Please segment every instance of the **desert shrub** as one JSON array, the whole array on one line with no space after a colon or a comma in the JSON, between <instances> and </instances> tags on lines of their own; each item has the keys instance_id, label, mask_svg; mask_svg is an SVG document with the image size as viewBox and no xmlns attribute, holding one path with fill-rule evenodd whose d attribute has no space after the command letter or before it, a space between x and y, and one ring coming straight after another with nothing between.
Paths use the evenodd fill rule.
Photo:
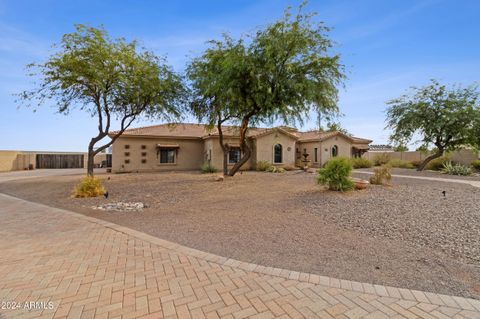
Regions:
<instances>
[{"instance_id":1,"label":"desert shrub","mask_svg":"<svg viewBox=\"0 0 480 319\"><path fill-rule=\"evenodd\" d=\"M413 169L415 166L410 161L399 159L391 159L388 163L389 166L391 167L398 168L402 168Z\"/></svg>"},{"instance_id":2,"label":"desert shrub","mask_svg":"<svg viewBox=\"0 0 480 319\"><path fill-rule=\"evenodd\" d=\"M92 176L86 176L81 180L79 184L76 185L74 190L73 197L77 198L96 197L101 196L105 193L105 189L104 189L100 180Z\"/></svg>"},{"instance_id":3,"label":"desert shrub","mask_svg":"<svg viewBox=\"0 0 480 319\"><path fill-rule=\"evenodd\" d=\"M206 173L216 173L218 170L208 162L207 162L203 164L201 168L201 172L205 174Z\"/></svg>"},{"instance_id":4,"label":"desert shrub","mask_svg":"<svg viewBox=\"0 0 480 319\"><path fill-rule=\"evenodd\" d=\"M449 162L451 160L446 156L442 156L432 160L427 164L425 168L428 170L432 170L439 171L443 169L445 163Z\"/></svg>"},{"instance_id":5,"label":"desert shrub","mask_svg":"<svg viewBox=\"0 0 480 319\"><path fill-rule=\"evenodd\" d=\"M285 171L286 170L282 167L277 167L272 165L265 171L273 173L284 173Z\"/></svg>"},{"instance_id":6,"label":"desert shrub","mask_svg":"<svg viewBox=\"0 0 480 319\"><path fill-rule=\"evenodd\" d=\"M374 174L370 177L369 181L371 184L380 185L384 185L390 182L392 178L391 171L391 167L387 165L382 165L382 166L375 168L374 169Z\"/></svg>"},{"instance_id":7,"label":"desert shrub","mask_svg":"<svg viewBox=\"0 0 480 319\"><path fill-rule=\"evenodd\" d=\"M386 164L390 161L390 156L386 153L380 153L382 154L377 154L373 159L373 164L376 166L378 166Z\"/></svg>"},{"instance_id":8,"label":"desert shrub","mask_svg":"<svg viewBox=\"0 0 480 319\"><path fill-rule=\"evenodd\" d=\"M450 160L443 165L443 167L442 171L447 174L452 175L456 175L467 176L472 174L472 171L470 167L464 165L452 163Z\"/></svg>"},{"instance_id":9,"label":"desert shrub","mask_svg":"<svg viewBox=\"0 0 480 319\"><path fill-rule=\"evenodd\" d=\"M480 160L473 160L471 164L474 169L479 170L480 170Z\"/></svg>"},{"instance_id":10,"label":"desert shrub","mask_svg":"<svg viewBox=\"0 0 480 319\"><path fill-rule=\"evenodd\" d=\"M415 161L411 161L411 163L416 169L419 165L420 167L420 164L424 161L417 160L413 160Z\"/></svg>"},{"instance_id":11,"label":"desert shrub","mask_svg":"<svg viewBox=\"0 0 480 319\"><path fill-rule=\"evenodd\" d=\"M256 170L259 171L266 171L272 167L274 166L268 161L257 161L256 164Z\"/></svg>"},{"instance_id":12,"label":"desert shrub","mask_svg":"<svg viewBox=\"0 0 480 319\"><path fill-rule=\"evenodd\" d=\"M373 166L373 163L369 160L365 158L359 157L355 158L350 159L351 165L352 163L353 168L357 169L358 168L369 168Z\"/></svg>"},{"instance_id":13,"label":"desert shrub","mask_svg":"<svg viewBox=\"0 0 480 319\"><path fill-rule=\"evenodd\" d=\"M347 158L338 157L328 161L323 168L319 169L316 178L318 183L328 186L329 190L340 191L346 191L350 190L354 188L354 184L350 177L353 168L351 163Z\"/></svg>"}]
</instances>

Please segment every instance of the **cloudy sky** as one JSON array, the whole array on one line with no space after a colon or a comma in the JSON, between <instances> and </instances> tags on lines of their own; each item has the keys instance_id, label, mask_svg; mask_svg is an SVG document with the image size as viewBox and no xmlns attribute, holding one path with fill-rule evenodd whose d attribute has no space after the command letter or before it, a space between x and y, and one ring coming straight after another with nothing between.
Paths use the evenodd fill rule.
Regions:
<instances>
[{"instance_id":1,"label":"cloudy sky","mask_svg":"<svg viewBox=\"0 0 480 319\"><path fill-rule=\"evenodd\" d=\"M290 5L297 6L300 1L266 0L140 1L73 1L62 0L26 1L20 0L10 1L0 0L0 149L67 151L85 151L89 138L96 134L96 122L87 115L78 111L67 116L59 115L47 104L34 113L31 109L18 108L13 94L31 87L31 80L26 76L25 67L26 63L43 61L53 52L51 47L64 33L73 32L73 25L79 23L94 26L103 25L112 36L139 40L143 45L161 55L165 55L175 70L182 72L189 58L199 55L207 40L217 38L225 31L236 37L240 36L281 17L284 9ZM388 132L384 131L384 119L385 102L402 94L411 86L420 86L435 78L445 83L461 83L467 85L480 80L480 1L476 0L311 0L307 8L318 13L320 19L333 29L329 36L338 43L335 50L341 53L348 75L345 88L341 88L339 106L344 115L340 124L357 136L373 139L376 144L388 142ZM316 124L314 118L301 129L315 128ZM151 122L139 121L135 126L147 125Z\"/></svg>"}]
</instances>

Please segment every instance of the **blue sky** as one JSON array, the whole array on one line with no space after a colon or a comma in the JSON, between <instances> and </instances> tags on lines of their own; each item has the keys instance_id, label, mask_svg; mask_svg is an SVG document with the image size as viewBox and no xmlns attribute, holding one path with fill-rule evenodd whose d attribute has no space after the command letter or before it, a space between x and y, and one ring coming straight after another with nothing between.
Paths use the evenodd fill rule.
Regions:
<instances>
[{"instance_id":1,"label":"blue sky","mask_svg":"<svg viewBox=\"0 0 480 319\"><path fill-rule=\"evenodd\" d=\"M50 46L59 40L63 33L73 32L73 24L79 23L95 26L103 25L113 37L124 37L141 41L145 46L160 55L165 55L175 70L182 71L188 59L201 53L207 40L219 37L223 31L239 36L280 17L288 5L298 6L299 1L270 0L138 1L56 1L52 0L36 1L0 1L0 149L68 151L85 151L89 139L96 134L96 123L88 115L77 111L67 116L56 114L54 109L46 105L33 114L31 109L17 108L13 94L29 88L32 81L25 75L26 63L43 61L52 51ZM375 143L387 143L389 134L384 129L385 101L400 95L411 86L426 84L432 77L446 83L462 83L467 85L480 79L480 0L317 0L311 0L307 8L319 13L319 18L333 29L330 35L339 45L334 49L341 53L348 77L345 87L340 89L339 107L345 115L340 121L345 128L356 135L373 139ZM313 117L302 129L314 128L316 124ZM151 122L139 121L135 126L147 125Z\"/></svg>"}]
</instances>

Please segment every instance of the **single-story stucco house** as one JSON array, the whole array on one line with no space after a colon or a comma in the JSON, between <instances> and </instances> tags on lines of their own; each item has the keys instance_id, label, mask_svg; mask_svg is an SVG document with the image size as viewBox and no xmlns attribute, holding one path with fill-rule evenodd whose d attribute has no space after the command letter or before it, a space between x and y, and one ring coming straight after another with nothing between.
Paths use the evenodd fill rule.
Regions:
<instances>
[{"instance_id":1,"label":"single-story stucco house","mask_svg":"<svg viewBox=\"0 0 480 319\"><path fill-rule=\"evenodd\" d=\"M165 124L129 129L124 132L114 143L112 149L112 172L133 171L187 170L197 170L204 164L208 162L217 169L221 169L223 165L223 155L219 142L217 129L208 130L204 124L186 124ZM324 132L320 131L313 131L301 132L294 128L283 126L271 128L250 128L247 135L247 141L252 150L251 158L241 169L254 169L256 161L268 161L275 165L282 166L304 166L306 162L311 167L319 167L331 158L336 156L351 157L359 156L368 150L371 140L350 136L337 131ZM231 148L228 155L228 162L232 167L241 157L238 133L238 127L232 126L225 126L222 130L224 134L225 141Z\"/></svg>"}]
</instances>

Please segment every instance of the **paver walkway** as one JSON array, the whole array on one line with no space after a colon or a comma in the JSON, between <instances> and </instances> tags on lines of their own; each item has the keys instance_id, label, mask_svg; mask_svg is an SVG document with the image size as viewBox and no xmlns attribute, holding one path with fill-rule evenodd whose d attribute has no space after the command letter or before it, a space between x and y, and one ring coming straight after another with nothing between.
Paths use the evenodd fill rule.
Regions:
<instances>
[{"instance_id":1,"label":"paver walkway","mask_svg":"<svg viewBox=\"0 0 480 319\"><path fill-rule=\"evenodd\" d=\"M245 263L191 249L104 221L0 194L0 318L247 318L471 318L480 318L480 301L443 295L348 281ZM10 309L14 305L20 309Z\"/></svg>"},{"instance_id":2,"label":"paver walkway","mask_svg":"<svg viewBox=\"0 0 480 319\"><path fill-rule=\"evenodd\" d=\"M433 181L444 182L455 183L468 184L472 186L480 188L480 181L471 180L465 179L441 178L436 177L418 176L404 175L396 174L392 174L392 177L416 179ZM373 175L374 173L370 171L361 170L356 170L352 171L355 173Z\"/></svg>"}]
</instances>

